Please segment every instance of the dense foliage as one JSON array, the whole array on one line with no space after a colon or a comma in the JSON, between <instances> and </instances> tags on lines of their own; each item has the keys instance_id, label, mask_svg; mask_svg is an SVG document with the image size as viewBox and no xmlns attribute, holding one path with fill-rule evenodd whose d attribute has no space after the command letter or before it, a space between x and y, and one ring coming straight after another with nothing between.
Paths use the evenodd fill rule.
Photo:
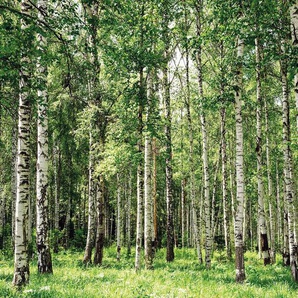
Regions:
<instances>
[{"instance_id":1,"label":"dense foliage","mask_svg":"<svg viewBox=\"0 0 298 298\"><path fill-rule=\"evenodd\" d=\"M15 218L18 103L20 91L19 81L23 55L29 58L30 106L30 174L29 247L35 250L36 202L36 179L38 99L37 94L41 84L36 73L36 65L40 58L47 67L47 79L49 132L48 136L49 152L48 185L50 246L56 253L63 248L85 248L88 229L88 205L93 199L96 227L104 226L104 245L119 244L128 248L136 242L137 216L140 188L139 180L140 168L144 167L144 151L145 143L152 147L149 163L151 182L153 248L164 247L168 244L168 190L170 184L173 200L173 239L175 247L204 247L210 224L213 250L233 247L234 236L233 232L235 213L237 209L235 149L235 96L239 91L237 78L240 62L242 66L242 104L244 151L244 180L245 184L243 234L244 245L247 250L259 250L261 256L260 215L263 211L273 262L276 252L289 256L288 230L296 237L298 155L297 88L294 84L297 73L297 40L293 34L295 27L290 8L296 6L298 1L274 0L226 1L156 0L144 1L100 0L48 0L46 14L41 22L36 1L28 1L32 13L26 14L20 9L20 1L2 0L0 7L0 250L13 251ZM47 37L46 52L40 50L36 37L40 33ZM237 60L237 38L244 42L244 54L241 61ZM285 121L285 99L289 106L289 122ZM21 30L21 22L24 18L29 25L25 30ZM263 186L262 205L260 210L260 180ZM259 61L256 60L256 40L258 40ZM169 164L172 171L172 183L168 179ZM204 149L208 155L206 172ZM206 198L206 184L211 194ZM208 184L203 180L209 172ZM260 120L260 133L256 130ZM254 271L248 268L248 275Z\"/></svg>"}]
</instances>

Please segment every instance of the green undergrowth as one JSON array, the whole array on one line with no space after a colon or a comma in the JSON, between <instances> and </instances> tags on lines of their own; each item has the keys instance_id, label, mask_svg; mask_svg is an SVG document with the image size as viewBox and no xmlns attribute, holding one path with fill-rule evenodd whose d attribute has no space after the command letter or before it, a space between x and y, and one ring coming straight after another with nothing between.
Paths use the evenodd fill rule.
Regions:
<instances>
[{"instance_id":1,"label":"green undergrowth","mask_svg":"<svg viewBox=\"0 0 298 298\"><path fill-rule=\"evenodd\" d=\"M70 298L79 297L105 297L109 298L118 297L205 297L210 298L217 297L221 298L266 297L287 298L298 297L298 286L292 281L289 268L283 267L279 258L276 264L264 267L256 254L248 251L245 255L245 262L247 279L245 283L241 285L235 283L235 276L234 263L226 259L223 253L215 252L212 261L212 268L207 271L203 265L198 264L195 251L191 249L176 249L175 254L175 261L171 263L165 262L165 250L158 250L154 262L154 270L147 271L143 269L136 274L134 270L134 255L127 257L123 248L121 262L116 261L116 247L105 249L104 262L101 267L91 266L84 266L82 262L83 252L64 251L53 256L54 275L38 275L36 268L36 258L31 263L31 270L30 283L21 291L15 290L11 284L13 273L13 259L2 254L0 258L0 297L36 297L41 298L66 297Z\"/></svg>"}]
</instances>

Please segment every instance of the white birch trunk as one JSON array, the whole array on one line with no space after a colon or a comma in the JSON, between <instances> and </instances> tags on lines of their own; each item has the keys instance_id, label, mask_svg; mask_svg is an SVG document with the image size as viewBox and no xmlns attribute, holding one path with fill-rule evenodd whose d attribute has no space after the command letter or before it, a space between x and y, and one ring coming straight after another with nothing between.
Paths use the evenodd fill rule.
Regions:
<instances>
[{"instance_id":1,"label":"white birch trunk","mask_svg":"<svg viewBox=\"0 0 298 298\"><path fill-rule=\"evenodd\" d=\"M280 63L281 72L282 94L282 108L283 138L284 167L285 194L286 209L288 213L288 224L289 242L290 264L293 278L296 282L298 280L297 261L297 243L295 243L295 227L294 223L295 219L295 213L293 187L293 183L291 175L291 151L290 144L291 140L290 136L291 130L290 131L289 104L288 88L287 73L287 68L286 61L281 60ZM283 49L283 41L282 43L282 51Z\"/></svg>"},{"instance_id":2,"label":"white birch trunk","mask_svg":"<svg viewBox=\"0 0 298 298\"><path fill-rule=\"evenodd\" d=\"M120 182L119 173L117 173L117 226L116 230L117 236L117 261L120 261L121 255L121 193Z\"/></svg>"},{"instance_id":3,"label":"white birch trunk","mask_svg":"<svg viewBox=\"0 0 298 298\"><path fill-rule=\"evenodd\" d=\"M47 69L45 61L45 57L47 44L47 40L43 33L37 34L38 48L42 55L38 58L37 67L37 74L39 81L40 90L38 90L38 108L37 131L37 167L36 190L37 197L36 212L36 237L38 260L38 273L53 273L51 255L49 244L49 237L48 232L49 228L48 211L48 119L47 112L48 106L47 83ZM44 21L44 17L47 12L47 0L39 0L37 4L39 11L38 16L39 20Z\"/></svg>"},{"instance_id":4,"label":"white birch trunk","mask_svg":"<svg viewBox=\"0 0 298 298\"><path fill-rule=\"evenodd\" d=\"M151 140L151 136L145 135L145 168L144 175L145 173L144 180L144 203L145 201L144 210L145 213L144 230L145 258L146 268L151 270L153 261L152 248L152 205L153 205L152 198L151 175L152 155Z\"/></svg>"},{"instance_id":5,"label":"white birch trunk","mask_svg":"<svg viewBox=\"0 0 298 298\"><path fill-rule=\"evenodd\" d=\"M167 65L163 71L163 79L165 110L165 118L166 122L165 127L166 151L166 191L167 213L167 253L166 258L167 262L172 262L174 259L174 222L173 215L174 217L173 194L173 189L172 158L172 141L171 126L172 120L171 105L170 88L170 84L168 80L168 68ZM165 56L167 60L169 54L166 49Z\"/></svg>"},{"instance_id":6,"label":"white birch trunk","mask_svg":"<svg viewBox=\"0 0 298 298\"><path fill-rule=\"evenodd\" d=\"M136 241L136 245L135 266L135 270L138 271L140 270L141 262L142 241L142 237L143 233L142 234L143 228L143 184L144 186L143 177L143 171L141 165L138 165L137 174L137 222Z\"/></svg>"},{"instance_id":7,"label":"white birch trunk","mask_svg":"<svg viewBox=\"0 0 298 298\"><path fill-rule=\"evenodd\" d=\"M203 91L203 85L202 62L202 50L200 45L197 50L197 57L196 55L198 74L198 90L200 101L200 119L202 139L202 156L203 164L204 186L204 192L205 230L205 235L206 239L205 244L205 256L206 268L211 268L211 257L213 241L212 236L211 218L210 205L210 182L209 175L208 152L207 127L206 126L205 114L203 110L203 100L204 96ZM203 1L200 0L196 6L196 24L197 36L200 37L202 28L201 23L201 17L203 5Z\"/></svg>"},{"instance_id":8,"label":"white birch trunk","mask_svg":"<svg viewBox=\"0 0 298 298\"><path fill-rule=\"evenodd\" d=\"M13 249L15 246L15 242L14 244L15 238L15 207L16 203L17 185L17 161L18 157L17 154L18 148L17 127L13 127L12 134L12 150L11 171L11 200L12 220L11 224L12 228L12 235L11 233L12 239L12 245ZM17 118L16 121L17 123Z\"/></svg>"},{"instance_id":9,"label":"white birch trunk","mask_svg":"<svg viewBox=\"0 0 298 298\"><path fill-rule=\"evenodd\" d=\"M144 170L144 239L145 259L145 263L146 269L153 269L153 248L152 244L153 224L153 208L152 185L152 139L151 134L149 126L151 117L151 110L153 90L151 73L148 76L147 102L146 113L146 120L145 143Z\"/></svg>"},{"instance_id":10,"label":"white birch trunk","mask_svg":"<svg viewBox=\"0 0 298 298\"><path fill-rule=\"evenodd\" d=\"M242 112L242 62L244 49L244 45L243 41L238 36L237 41L237 69L235 99L235 106L236 128L236 201L235 226L234 230L235 238L235 256L236 278L236 282L242 283L245 279L244 252L243 245L244 247L243 238L243 229L244 207L245 190L243 164L244 166L243 155L243 135Z\"/></svg>"},{"instance_id":11,"label":"white birch trunk","mask_svg":"<svg viewBox=\"0 0 298 298\"><path fill-rule=\"evenodd\" d=\"M227 256L230 259L232 256L231 248L230 233L230 208L228 199L227 182L227 168L226 137L226 108L222 106L221 111L221 147L222 169L222 186L223 208L223 213L224 227L225 241L225 245Z\"/></svg>"},{"instance_id":12,"label":"white birch trunk","mask_svg":"<svg viewBox=\"0 0 298 298\"><path fill-rule=\"evenodd\" d=\"M271 237L270 235L271 243L271 255L272 263L275 263L276 258L275 255L276 248L275 239L276 226L280 225L279 216L279 214L280 208L277 208L277 218L278 218L277 222L275 221L274 210L273 197L272 192L273 194L272 179L271 167L270 150L269 130L268 115L268 107L266 99L265 101L265 120L266 142L266 157L267 177L268 197L269 203L270 225L270 229ZM276 199L279 195L280 194L276 194ZM277 184L279 183L277 179ZM277 198L276 201L277 203Z\"/></svg>"},{"instance_id":13,"label":"white birch trunk","mask_svg":"<svg viewBox=\"0 0 298 298\"><path fill-rule=\"evenodd\" d=\"M143 69L141 69L139 74L140 76L140 88L139 92L140 100L139 98L138 117L138 143L139 163L137 169L137 211L136 234L136 241L135 264L135 270L139 272L141 265L141 255L142 247L143 225L143 207L144 203L143 201L144 197L143 190L144 186L143 173L143 165L141 155L142 157L143 151L142 147L143 141L143 119L142 121L143 113L143 105L142 101L144 97L144 78Z\"/></svg>"},{"instance_id":14,"label":"white birch trunk","mask_svg":"<svg viewBox=\"0 0 298 298\"><path fill-rule=\"evenodd\" d=\"M279 247L280 251L282 246L282 242L283 228L282 221L283 223L283 218L282 213L283 215L283 210L280 198L280 191L279 178L278 165L276 162L276 196L277 208L278 212L277 213L277 223L278 239L277 239L280 246Z\"/></svg>"},{"instance_id":15,"label":"white birch trunk","mask_svg":"<svg viewBox=\"0 0 298 298\"><path fill-rule=\"evenodd\" d=\"M96 213L97 217L96 228L96 239L95 243L94 264L97 265L102 265L103 255L104 240L105 232L105 186L104 179L102 175L99 176L99 181L96 185L95 191L96 191L95 199L96 203ZM104 152L104 141L100 139L101 147L101 152Z\"/></svg>"},{"instance_id":16,"label":"white birch trunk","mask_svg":"<svg viewBox=\"0 0 298 298\"><path fill-rule=\"evenodd\" d=\"M283 265L285 266L289 266L290 264L289 242L289 231L288 212L288 205L286 201L286 190L285 181L283 187L284 188L283 195L284 206L283 219L283 224L284 222L282 234L283 236Z\"/></svg>"},{"instance_id":17,"label":"white birch trunk","mask_svg":"<svg viewBox=\"0 0 298 298\"><path fill-rule=\"evenodd\" d=\"M54 219L54 227L57 232L59 229L59 222L60 202L60 174L61 168L60 151L58 147L56 147L54 153L54 173L55 193L55 200Z\"/></svg>"},{"instance_id":18,"label":"white birch trunk","mask_svg":"<svg viewBox=\"0 0 298 298\"><path fill-rule=\"evenodd\" d=\"M169 73L170 49L170 43L169 26L170 20L169 11L170 5L169 1L165 1L162 3L163 13L163 20L162 24L163 28L163 34L162 38L164 45L164 60L162 72L163 73L162 84L162 95L164 103L165 119L164 133L165 137L165 156L166 170L165 168L166 176L166 210L167 215L166 230L167 237L166 260L168 262L172 262L175 256L174 253L174 217L173 190L172 156L172 120L171 101L170 86Z\"/></svg>"},{"instance_id":19,"label":"white birch trunk","mask_svg":"<svg viewBox=\"0 0 298 298\"><path fill-rule=\"evenodd\" d=\"M94 153L94 144L92 132L92 125L90 125L89 140L89 156L88 191L88 226L86 244L83 262L86 264L91 263L92 257L92 250L95 244L95 225L96 221L95 206L96 186L96 182L94 180L94 158L95 160Z\"/></svg>"},{"instance_id":20,"label":"white birch trunk","mask_svg":"<svg viewBox=\"0 0 298 298\"><path fill-rule=\"evenodd\" d=\"M215 236L219 218L215 216L216 206L216 193L217 179L220 163L221 148L219 151L219 157L216 163L213 180L212 192L211 201L211 225L212 239L214 239L214 235ZM219 210L221 210L221 201L219 204ZM212 245L214 244L212 240Z\"/></svg>"},{"instance_id":21,"label":"white birch trunk","mask_svg":"<svg viewBox=\"0 0 298 298\"><path fill-rule=\"evenodd\" d=\"M186 180L184 177L181 181L181 245L183 249L185 246L186 240L187 222L187 218L186 211L187 213L186 202L186 193L185 189L186 185Z\"/></svg>"},{"instance_id":22,"label":"white birch trunk","mask_svg":"<svg viewBox=\"0 0 298 298\"><path fill-rule=\"evenodd\" d=\"M232 215L233 227L235 231L235 224L236 212L235 195L235 189L234 172L234 168L232 162L232 157L230 160L230 174L229 172L230 180L230 187L231 203Z\"/></svg>"},{"instance_id":23,"label":"white birch trunk","mask_svg":"<svg viewBox=\"0 0 298 298\"><path fill-rule=\"evenodd\" d=\"M290 8L291 23L292 43L296 50L298 49L298 1L296 0L295 0L291 7ZM295 98L297 115L296 117L296 121L297 131L298 129L298 73L297 70L294 79L294 86ZM296 56L296 60L297 62L297 58Z\"/></svg>"},{"instance_id":24,"label":"white birch trunk","mask_svg":"<svg viewBox=\"0 0 298 298\"><path fill-rule=\"evenodd\" d=\"M157 218L157 164L156 157L157 153L156 140L157 139L153 138L153 205L153 218L154 236L154 250L158 249L157 248L158 235Z\"/></svg>"},{"instance_id":25,"label":"white birch trunk","mask_svg":"<svg viewBox=\"0 0 298 298\"><path fill-rule=\"evenodd\" d=\"M19 94L18 127L18 143L17 176L16 211L15 209L15 238L14 267L13 285L19 287L29 283L29 267L28 244L28 232L29 212L30 190L29 186L30 164L30 114L31 110L30 103L30 88L28 80L29 80L30 73L28 68L31 62L26 53L27 49L22 53L21 62L21 66L19 86L20 88ZM22 14L30 14L31 6L27 0L22 0L21 7ZM21 21L21 30L25 32L28 27L28 25L23 18Z\"/></svg>"},{"instance_id":26,"label":"white birch trunk","mask_svg":"<svg viewBox=\"0 0 298 298\"><path fill-rule=\"evenodd\" d=\"M261 78L260 55L260 49L259 40L257 37L255 40L256 62L256 83L257 87L256 91L257 103L257 109L256 113L257 123L256 130L257 134L256 139L257 166L258 193L258 222L260 242L260 246L259 248L265 265L270 264L270 259L268 243L268 239L266 221L265 214L264 199L263 180L262 149L262 109Z\"/></svg>"},{"instance_id":27,"label":"white birch trunk","mask_svg":"<svg viewBox=\"0 0 298 298\"><path fill-rule=\"evenodd\" d=\"M127 210L126 217L126 225L127 243L127 256L130 256L131 254L131 208L132 190L132 177L131 168L129 172L128 183L128 190L127 201L127 205L126 212Z\"/></svg>"},{"instance_id":28,"label":"white birch trunk","mask_svg":"<svg viewBox=\"0 0 298 298\"><path fill-rule=\"evenodd\" d=\"M186 55L186 87L187 89L185 106L186 106L188 126L189 142L189 158L190 176L189 189L191 205L192 214L193 216L195 245L196 245L197 255L200 264L202 263L202 259L201 246L197 223L197 215L195 207L195 173L193 155L193 129L191 113L190 90L189 67L189 53L187 48Z\"/></svg>"}]
</instances>

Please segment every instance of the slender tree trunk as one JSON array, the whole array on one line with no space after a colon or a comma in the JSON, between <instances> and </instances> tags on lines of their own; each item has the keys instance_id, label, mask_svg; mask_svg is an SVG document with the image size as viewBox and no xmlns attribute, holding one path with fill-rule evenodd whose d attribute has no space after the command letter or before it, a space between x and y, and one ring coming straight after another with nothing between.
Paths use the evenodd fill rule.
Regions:
<instances>
[{"instance_id":1,"label":"slender tree trunk","mask_svg":"<svg viewBox=\"0 0 298 298\"><path fill-rule=\"evenodd\" d=\"M138 115L138 145L139 163L137 169L137 216L136 243L135 266L135 270L138 271L140 270L141 262L142 239L143 233L143 200L144 196L143 191L144 186L143 173L143 165L141 156L143 155L143 151L142 147L143 141L143 105L145 92L144 83L144 77L143 68L141 68L139 73L140 85Z\"/></svg>"},{"instance_id":2,"label":"slender tree trunk","mask_svg":"<svg viewBox=\"0 0 298 298\"><path fill-rule=\"evenodd\" d=\"M166 66L163 71L163 83L164 91L165 113L165 117L166 121L165 128L166 150L166 191L167 213L167 253L166 258L167 262L172 262L174 259L174 218L173 220L174 212L173 198L172 163L172 147L171 124L172 120L171 111L170 85L168 78L168 66ZM169 56L168 49L166 49L165 54L167 60Z\"/></svg>"},{"instance_id":3,"label":"slender tree trunk","mask_svg":"<svg viewBox=\"0 0 298 298\"><path fill-rule=\"evenodd\" d=\"M88 228L87 235L86 244L83 262L86 264L91 263L92 257L92 250L94 246L95 242L95 225L96 221L95 206L96 186L97 184L95 180L94 182L94 158L95 160L94 153L94 145L92 129L90 127L89 138L89 166L88 189Z\"/></svg>"},{"instance_id":4,"label":"slender tree trunk","mask_svg":"<svg viewBox=\"0 0 298 298\"><path fill-rule=\"evenodd\" d=\"M29 81L30 73L29 66L31 62L28 56L28 48L23 50L21 58L21 65L19 86L20 88L19 94L18 127L18 149L17 172L17 188L16 201L15 224L15 237L14 268L13 285L19 287L29 283L29 267L28 244L28 233L29 213L30 191L29 183L30 167L30 115L31 111L30 102L30 90ZM21 7L21 11L25 14L30 14L31 6L27 0L22 0ZM29 34L26 31L29 26L25 19L21 19L21 29L25 34Z\"/></svg>"},{"instance_id":5,"label":"slender tree trunk","mask_svg":"<svg viewBox=\"0 0 298 298\"><path fill-rule=\"evenodd\" d=\"M286 207L288 214L288 221L289 241L290 263L291 268L292 276L295 281L298 281L297 258L297 243L295 243L295 230L294 226L295 216L294 197L293 188L293 181L291 175L291 149L290 145L291 139L290 135L291 131L290 127L289 106L288 86L287 75L287 63L285 60L281 60L280 63L281 74L282 90L282 112L283 134L283 142L284 164L284 170L285 192L285 199ZM284 51L284 46L282 42L282 51Z\"/></svg>"},{"instance_id":6,"label":"slender tree trunk","mask_svg":"<svg viewBox=\"0 0 298 298\"><path fill-rule=\"evenodd\" d=\"M97 265L102 265L103 255L104 242L105 230L105 186L104 179L102 175L100 175L99 179L99 183L97 184L96 197L96 204L97 220L97 224L96 239L95 243L94 264ZM105 141L101 140L102 143L101 148L103 153L104 142Z\"/></svg>"},{"instance_id":7,"label":"slender tree trunk","mask_svg":"<svg viewBox=\"0 0 298 298\"><path fill-rule=\"evenodd\" d=\"M216 216L215 212L217 208L216 196L217 177L218 175L220 164L220 157L219 157L216 163L215 168L213 181L211 203L211 224L212 238L213 240L216 233L217 225L217 224L219 220L218 216ZM219 151L219 156L221 156L221 148ZM221 209L219 205L219 208L217 209ZM220 203L218 204L220 205Z\"/></svg>"},{"instance_id":8,"label":"slender tree trunk","mask_svg":"<svg viewBox=\"0 0 298 298\"><path fill-rule=\"evenodd\" d=\"M221 111L221 146L222 168L222 185L223 207L223 214L225 241L225 245L227 256L230 260L232 256L231 246L230 235L230 208L228 199L227 182L227 163L226 140L226 109L223 105Z\"/></svg>"},{"instance_id":9,"label":"slender tree trunk","mask_svg":"<svg viewBox=\"0 0 298 298\"><path fill-rule=\"evenodd\" d=\"M283 215L283 210L280 198L280 194L279 177L278 165L276 162L276 200L278 213L277 211L277 225L278 237L278 241L280 252L282 249L282 243L283 227L283 218L282 213Z\"/></svg>"},{"instance_id":10,"label":"slender tree trunk","mask_svg":"<svg viewBox=\"0 0 298 298\"><path fill-rule=\"evenodd\" d=\"M197 56L198 82L198 90L200 101L200 119L202 138L202 156L203 162L204 184L204 194L205 226L206 241L205 244L205 256L206 268L211 268L211 261L212 245L213 241L212 236L211 222L210 201L210 182L209 175L208 152L207 127L205 118L205 114L203 110L203 100L204 96L203 91L203 85L202 62L202 50L200 45L197 49ZM201 17L203 5L203 1L197 1L196 10L196 25L197 35L200 39L202 27L201 22Z\"/></svg>"},{"instance_id":11,"label":"slender tree trunk","mask_svg":"<svg viewBox=\"0 0 298 298\"><path fill-rule=\"evenodd\" d=\"M187 218L186 211L187 213L186 200L186 189L185 191L186 185L186 180L184 177L181 181L181 245L183 249L185 246L186 240L187 222Z\"/></svg>"},{"instance_id":12,"label":"slender tree trunk","mask_svg":"<svg viewBox=\"0 0 298 298\"><path fill-rule=\"evenodd\" d=\"M96 228L95 249L94 258L94 265L102 265L103 255L104 242L105 238L105 193L106 193L104 176L101 172L98 177L95 177L95 181L97 180L95 193L96 192L95 198L96 206L96 213L97 217ZM105 148L105 132L103 115L100 115L98 120L100 136L99 137L99 150L103 155ZM102 162L101 157L100 157L97 162L100 163ZM99 101L98 105L101 109L101 101Z\"/></svg>"},{"instance_id":13,"label":"slender tree trunk","mask_svg":"<svg viewBox=\"0 0 298 298\"><path fill-rule=\"evenodd\" d=\"M260 48L258 36L255 40L256 60L256 68L257 100L257 110L256 114L257 120L257 128L256 126L257 133L256 142L257 164L257 168L258 190L258 224L260 236L260 249L264 261L264 265L270 264L270 259L268 243L268 239L266 222L265 215L263 183L263 177L262 154L262 109L261 78L260 55Z\"/></svg>"},{"instance_id":14,"label":"slender tree trunk","mask_svg":"<svg viewBox=\"0 0 298 298\"><path fill-rule=\"evenodd\" d=\"M265 120L266 142L266 157L267 177L268 193L269 207L270 217L271 245L271 257L272 263L275 263L275 259L276 259L275 255L276 247L275 240L276 224L277 226L281 223L280 222L279 220L275 221L274 211L273 208L274 208L272 190L273 189L272 184L271 163L270 155L269 126L268 105L266 99L265 102ZM278 216L279 212L278 213L276 218L280 218ZM277 179L277 184L279 183ZM276 209L279 211L280 209Z\"/></svg>"},{"instance_id":15,"label":"slender tree trunk","mask_svg":"<svg viewBox=\"0 0 298 298\"><path fill-rule=\"evenodd\" d=\"M12 239L12 246L14 250L15 244L15 208L16 204L17 184L17 164L18 154L17 156L18 146L17 127L14 126L12 130L12 149L11 170L11 205L12 219L11 223L12 231L11 235ZM17 123L17 118L16 121Z\"/></svg>"},{"instance_id":16,"label":"slender tree trunk","mask_svg":"<svg viewBox=\"0 0 298 298\"><path fill-rule=\"evenodd\" d=\"M127 202L127 206L126 211L127 209L126 218L126 222L127 246L127 256L130 256L131 254L131 208L132 190L132 175L131 168L129 172L128 183L128 189Z\"/></svg>"},{"instance_id":17,"label":"slender tree trunk","mask_svg":"<svg viewBox=\"0 0 298 298\"><path fill-rule=\"evenodd\" d=\"M145 163L144 196L145 206L144 204L145 218L144 228L145 234L144 232L145 248L145 261L147 269L152 269L153 265L152 242L152 203L153 205L152 196L151 177L152 155L152 151L151 136L145 135Z\"/></svg>"},{"instance_id":18,"label":"slender tree trunk","mask_svg":"<svg viewBox=\"0 0 298 298\"><path fill-rule=\"evenodd\" d=\"M283 262L284 266L290 266L290 262L289 243L289 231L288 212L288 207L286 201L286 197L285 182L284 184L284 194L283 198L284 202L284 208L283 217L284 227L282 235L283 235Z\"/></svg>"},{"instance_id":19,"label":"slender tree trunk","mask_svg":"<svg viewBox=\"0 0 298 298\"><path fill-rule=\"evenodd\" d=\"M150 129L151 110L153 90L152 89L152 79L151 74L148 74L148 82L146 118L145 146L144 167L144 229L144 239L145 257L145 261L146 269L153 269L153 248L152 244L153 214L152 215L153 208L152 185L152 139Z\"/></svg>"},{"instance_id":20,"label":"slender tree trunk","mask_svg":"<svg viewBox=\"0 0 298 298\"><path fill-rule=\"evenodd\" d=\"M154 236L154 248L156 252L157 248L158 234L157 217L157 164L156 157L157 153L156 140L157 139L153 138L153 216Z\"/></svg>"},{"instance_id":21,"label":"slender tree trunk","mask_svg":"<svg viewBox=\"0 0 298 298\"><path fill-rule=\"evenodd\" d=\"M293 45L296 49L297 51L298 45L298 1L296 0L295 0L290 8L291 23L292 43ZM294 87L296 106L296 113L297 111L296 120L297 131L298 129L298 72L296 71L294 79ZM297 56L296 58L296 64L297 62Z\"/></svg>"},{"instance_id":22,"label":"slender tree trunk","mask_svg":"<svg viewBox=\"0 0 298 298\"><path fill-rule=\"evenodd\" d=\"M235 226L234 232L235 236L235 256L236 278L236 282L240 283L244 282L245 278L244 254L243 233L244 204L245 190L243 164L244 166L243 157L243 136L242 111L242 62L244 49L244 45L243 41L238 36L237 41L237 77L236 75L237 83L237 88L235 92L235 106L236 128L236 197L237 205L236 203Z\"/></svg>"},{"instance_id":23,"label":"slender tree trunk","mask_svg":"<svg viewBox=\"0 0 298 298\"><path fill-rule=\"evenodd\" d=\"M36 237L38 260L38 273L53 273L51 255L49 244L49 237L48 232L49 228L48 211L48 122L47 109L48 105L47 84L47 69L45 61L45 53L47 45L47 41L44 33L40 33L37 35L38 47L42 55L38 58L37 67L37 74L39 81L40 90L38 90L38 108L37 131L37 176L36 195L37 193L36 216L37 220L36 225ZM47 0L39 0L37 5L39 10L38 16L39 20L44 21L44 17L47 12Z\"/></svg>"},{"instance_id":24,"label":"slender tree trunk","mask_svg":"<svg viewBox=\"0 0 298 298\"><path fill-rule=\"evenodd\" d=\"M59 248L59 223L60 203L60 191L61 163L61 155L60 150L58 146L54 146L53 155L54 175L54 205L55 203L54 210L54 230L55 228L54 241L53 252L58 254Z\"/></svg>"},{"instance_id":25,"label":"slender tree trunk","mask_svg":"<svg viewBox=\"0 0 298 298\"><path fill-rule=\"evenodd\" d=\"M202 261L201 248L200 239L197 226L197 215L195 207L195 173L193 155L193 129L191 113L190 91L189 68L189 50L187 45L186 54L186 87L187 91L186 94L186 99L185 103L187 116L188 127L189 139L189 157L190 177L189 188L192 210L193 219L194 223L194 233L195 243L197 251L197 256L200 263Z\"/></svg>"},{"instance_id":26,"label":"slender tree trunk","mask_svg":"<svg viewBox=\"0 0 298 298\"><path fill-rule=\"evenodd\" d=\"M117 173L117 226L116 230L117 236L117 261L120 261L121 253L121 193L120 182L119 173Z\"/></svg>"}]
</instances>

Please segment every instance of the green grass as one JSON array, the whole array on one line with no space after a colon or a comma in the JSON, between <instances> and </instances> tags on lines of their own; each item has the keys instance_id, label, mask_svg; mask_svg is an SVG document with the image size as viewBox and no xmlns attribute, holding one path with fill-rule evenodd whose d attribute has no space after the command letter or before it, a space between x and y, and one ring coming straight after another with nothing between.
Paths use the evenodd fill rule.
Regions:
<instances>
[{"instance_id":1,"label":"green grass","mask_svg":"<svg viewBox=\"0 0 298 298\"><path fill-rule=\"evenodd\" d=\"M215 253L212 262L212 270L207 270L197 263L195 251L190 249L180 249L175 251L175 261L171 263L165 263L165 250L158 251L154 262L154 270L150 271L142 270L136 274L134 270L134 257L126 258L123 252L121 262L116 262L116 248L105 249L104 264L100 267L90 266L86 267L81 264L83 252L61 252L57 255L53 255L54 275L38 275L36 268L36 260L31 261L31 269L30 284L21 291L16 291L11 284L13 273L13 260L4 255L0 256L0 297L35 297L42 298L65 297L69 298L80 297L143 297L203 297L210 298L217 297L221 298L266 297L287 298L298 297L298 285L292 281L289 268L283 267L279 258L277 264L264 267L255 253L246 252L245 260L247 279L245 283L241 285L235 283L235 272L233 262L228 262L222 254Z\"/></svg>"}]
</instances>

